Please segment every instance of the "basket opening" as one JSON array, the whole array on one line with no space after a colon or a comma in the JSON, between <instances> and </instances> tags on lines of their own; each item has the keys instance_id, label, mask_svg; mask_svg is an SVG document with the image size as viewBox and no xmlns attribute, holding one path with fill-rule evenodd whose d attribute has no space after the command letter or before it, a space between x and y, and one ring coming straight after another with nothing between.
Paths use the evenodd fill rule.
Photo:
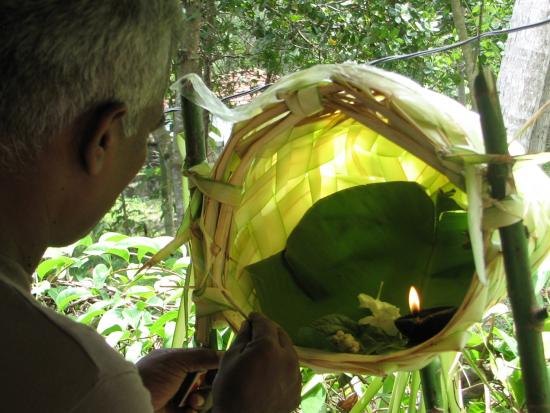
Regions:
<instances>
[{"instance_id":1,"label":"basket opening","mask_svg":"<svg viewBox=\"0 0 550 413\"><path fill-rule=\"evenodd\" d=\"M290 234L308 210L318 201L339 191L362 185L387 182L416 182L424 189L426 194L434 200L438 193L445 192L462 208L466 208L466 194L458 188L444 175L388 139L356 120L336 111L331 114L311 119L283 132L264 147L256 155L243 182L244 194L240 207L235 208L228 247L229 260L225 270L225 286L245 311L256 310L264 311L287 329L293 338L297 338L296 323L289 327L275 314L264 306L245 267L271 257L284 249ZM380 279L370 290L360 292L376 297L382 284L381 299L399 307L402 315L408 313L407 293L411 284L419 284L425 308L443 305L460 306L470 286L474 271L454 278L432 279L424 283L419 275L422 269L404 270L395 280ZM357 296L350 295L350 307L358 307ZM301 314L307 324L309 317L315 317L319 314L315 312L309 315ZM281 306L286 306L289 296L281 298ZM440 295L441 291L453 292ZM398 256L395 265L400 266ZM373 272L368 277L377 277Z\"/></svg>"}]
</instances>

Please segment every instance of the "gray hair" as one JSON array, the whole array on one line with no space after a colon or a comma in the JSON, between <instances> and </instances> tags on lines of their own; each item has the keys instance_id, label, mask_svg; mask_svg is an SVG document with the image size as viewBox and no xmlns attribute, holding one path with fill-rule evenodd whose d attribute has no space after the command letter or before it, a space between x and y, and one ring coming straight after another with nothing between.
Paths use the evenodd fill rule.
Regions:
<instances>
[{"instance_id":1,"label":"gray hair","mask_svg":"<svg viewBox=\"0 0 550 413\"><path fill-rule=\"evenodd\" d=\"M137 115L142 109L163 96L169 73L169 66L176 38L181 29L182 12L179 0L2 0L0 6L0 166L9 166L36 155L46 142L85 111L109 102L124 102L129 109L123 120L125 136L132 136L137 130Z\"/></svg>"}]
</instances>

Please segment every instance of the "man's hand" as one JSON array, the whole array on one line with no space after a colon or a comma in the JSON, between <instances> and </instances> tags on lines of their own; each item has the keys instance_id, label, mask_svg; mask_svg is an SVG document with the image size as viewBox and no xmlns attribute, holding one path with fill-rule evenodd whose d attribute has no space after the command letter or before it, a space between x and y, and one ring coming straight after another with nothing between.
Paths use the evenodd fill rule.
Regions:
<instances>
[{"instance_id":1,"label":"man's hand","mask_svg":"<svg viewBox=\"0 0 550 413\"><path fill-rule=\"evenodd\" d=\"M257 313L253 313L248 321L244 322L234 343L222 358L221 365L213 384L213 396L214 402L213 413L288 413L298 406L300 399L301 379L298 362L298 358L291 341L287 334L275 323Z\"/></svg>"},{"instance_id":2,"label":"man's hand","mask_svg":"<svg viewBox=\"0 0 550 413\"><path fill-rule=\"evenodd\" d=\"M144 385L149 390L155 412L160 413L172 413L170 402L179 389L187 373L203 370L212 370L218 368L219 360L218 352L208 349L164 349L154 351L136 363ZM190 403L189 412L193 412L193 409L199 409L204 400L199 394L193 394L189 397Z\"/></svg>"}]
</instances>

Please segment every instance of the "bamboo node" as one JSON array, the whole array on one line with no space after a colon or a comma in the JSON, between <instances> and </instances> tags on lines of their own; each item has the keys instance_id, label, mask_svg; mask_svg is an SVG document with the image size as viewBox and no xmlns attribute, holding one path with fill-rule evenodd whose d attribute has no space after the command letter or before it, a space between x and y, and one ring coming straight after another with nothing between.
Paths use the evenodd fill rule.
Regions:
<instances>
[{"instance_id":1,"label":"bamboo node","mask_svg":"<svg viewBox=\"0 0 550 413\"><path fill-rule=\"evenodd\" d=\"M534 314L535 319L540 322L544 322L549 316L548 309L544 307L542 308L535 309Z\"/></svg>"}]
</instances>

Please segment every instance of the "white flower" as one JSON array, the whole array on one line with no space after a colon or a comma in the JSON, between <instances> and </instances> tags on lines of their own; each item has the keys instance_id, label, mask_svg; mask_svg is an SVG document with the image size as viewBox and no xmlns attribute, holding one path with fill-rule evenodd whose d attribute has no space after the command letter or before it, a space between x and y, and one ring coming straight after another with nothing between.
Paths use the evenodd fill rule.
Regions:
<instances>
[{"instance_id":1,"label":"white flower","mask_svg":"<svg viewBox=\"0 0 550 413\"><path fill-rule=\"evenodd\" d=\"M365 324L380 328L386 333L390 335L397 335L398 331L393 321L400 316L400 312L399 308L393 305L374 298L366 294L359 294L358 298L360 307L369 309L373 314L358 320L359 324Z\"/></svg>"}]
</instances>

